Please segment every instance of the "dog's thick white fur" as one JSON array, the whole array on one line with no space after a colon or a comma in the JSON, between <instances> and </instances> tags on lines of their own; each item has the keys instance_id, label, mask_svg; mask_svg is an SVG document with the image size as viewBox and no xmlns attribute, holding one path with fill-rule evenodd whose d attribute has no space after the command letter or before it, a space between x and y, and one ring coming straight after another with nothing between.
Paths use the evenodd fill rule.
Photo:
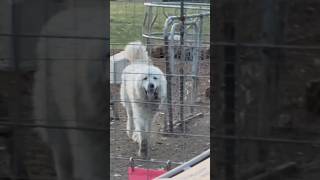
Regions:
<instances>
[{"instance_id":1,"label":"dog's thick white fur","mask_svg":"<svg viewBox=\"0 0 320 180\"><path fill-rule=\"evenodd\" d=\"M34 76L33 99L34 116L36 123L44 124L49 126L68 127L80 127L97 128L104 127L106 114L105 107L106 103L106 73L105 66L106 46L104 41L76 39L77 38L39 38L37 42L37 46L35 50L37 62L37 70ZM105 155L107 147L105 140L107 137L105 132L101 131L87 131L83 130L42 128L39 131L42 138L50 148L53 155L54 162L58 180L104 180L109 178L106 168L109 165ZM90 36L94 35L103 37L105 33L104 8L74 8L59 12L58 14L49 19L47 23L43 26L40 35L58 35L62 34L68 36ZM80 22L75 27L73 23L75 19Z\"/></svg>"},{"instance_id":2,"label":"dog's thick white fur","mask_svg":"<svg viewBox=\"0 0 320 180\"><path fill-rule=\"evenodd\" d=\"M167 81L162 71L157 67L153 65L151 60L148 56L145 45L144 47L141 42L133 42L126 45L125 52L130 64L122 71L122 80L120 93L121 103L125 107L127 114L127 134L131 139L139 144L139 148L138 155L147 158L148 156L148 147L150 143L150 135L151 127L154 116L158 110L165 110L167 92Z\"/></svg>"}]
</instances>

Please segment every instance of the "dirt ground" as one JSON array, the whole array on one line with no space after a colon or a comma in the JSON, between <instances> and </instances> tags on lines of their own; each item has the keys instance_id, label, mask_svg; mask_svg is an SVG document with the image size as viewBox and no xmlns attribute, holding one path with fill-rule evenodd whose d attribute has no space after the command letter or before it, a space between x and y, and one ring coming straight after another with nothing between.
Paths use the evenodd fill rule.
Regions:
<instances>
[{"instance_id":1,"label":"dirt ground","mask_svg":"<svg viewBox=\"0 0 320 180\"><path fill-rule=\"evenodd\" d=\"M119 120L113 120L109 123L111 128L110 135L110 144L111 142L110 151L110 172L111 180L123 180L127 179L127 169L129 166L129 158L131 157L136 158L135 165L141 167L146 168L159 169L165 167L165 162L169 160L172 161L172 168L184 162L189 160L197 155L210 148L210 117L209 98L205 94L206 89L208 88L210 83L209 78L200 78L199 89L197 103L206 107L195 108L194 114L202 112L204 116L196 118L188 122L186 126L185 134L204 135L200 137L174 135L152 134L152 143L150 155L152 160L163 162L151 162L139 161L140 158L136 155L138 149L138 145L129 139L124 130L126 125L126 116L124 108L117 104L117 108L119 112ZM209 76L210 74L209 60L200 60L200 76ZM115 96L115 99L119 99L119 86L112 84L110 98ZM165 72L165 66L164 59L153 59L154 64L159 67ZM173 91L174 96L173 99L173 103L179 103L177 98L179 93L174 86ZM174 120L178 119L178 108L174 108ZM155 130L159 130L160 126L156 118L154 125ZM174 133L182 134L181 130L175 129ZM185 108L185 114L188 114L188 108ZM186 68L185 73L190 74Z\"/></svg>"}]
</instances>

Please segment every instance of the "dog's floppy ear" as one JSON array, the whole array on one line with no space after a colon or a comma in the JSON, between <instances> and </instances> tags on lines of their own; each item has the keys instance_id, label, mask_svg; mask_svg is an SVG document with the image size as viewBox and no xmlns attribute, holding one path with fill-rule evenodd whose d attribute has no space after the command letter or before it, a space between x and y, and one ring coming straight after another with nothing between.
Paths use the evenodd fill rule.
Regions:
<instances>
[{"instance_id":1,"label":"dog's floppy ear","mask_svg":"<svg viewBox=\"0 0 320 180\"><path fill-rule=\"evenodd\" d=\"M161 81L160 85L161 83L160 92L161 103L159 109L159 110L163 112L166 112L167 108L167 81L164 75L162 75L161 77Z\"/></svg>"}]
</instances>

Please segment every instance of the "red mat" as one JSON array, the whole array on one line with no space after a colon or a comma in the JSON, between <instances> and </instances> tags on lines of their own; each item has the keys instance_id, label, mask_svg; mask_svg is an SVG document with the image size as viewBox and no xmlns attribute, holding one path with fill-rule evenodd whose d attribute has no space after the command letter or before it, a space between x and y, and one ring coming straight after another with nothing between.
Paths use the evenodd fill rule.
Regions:
<instances>
[{"instance_id":1,"label":"red mat","mask_svg":"<svg viewBox=\"0 0 320 180\"><path fill-rule=\"evenodd\" d=\"M131 167L129 167L128 170L128 180L151 180L161 175L167 171L163 170L156 170L150 169L138 168L134 168L133 172Z\"/></svg>"}]
</instances>

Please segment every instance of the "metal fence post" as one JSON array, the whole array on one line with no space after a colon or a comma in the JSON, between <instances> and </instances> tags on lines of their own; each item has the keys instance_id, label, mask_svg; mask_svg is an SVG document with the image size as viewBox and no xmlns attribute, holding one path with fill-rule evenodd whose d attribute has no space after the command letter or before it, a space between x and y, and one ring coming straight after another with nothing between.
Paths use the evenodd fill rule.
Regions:
<instances>
[{"instance_id":1,"label":"metal fence post","mask_svg":"<svg viewBox=\"0 0 320 180\"><path fill-rule=\"evenodd\" d=\"M183 76L184 72L183 67L184 69L183 64L185 61L185 56L184 39L184 25L185 21L184 12L184 0L181 0L180 5L180 42L181 54L180 65L179 74L181 75L179 79L180 79L180 104L183 104L184 102L184 78ZM183 131L185 124L181 122L183 122L184 117L183 112L184 114L184 107L182 106L180 106L180 116L181 128Z\"/></svg>"},{"instance_id":2,"label":"metal fence post","mask_svg":"<svg viewBox=\"0 0 320 180\"><path fill-rule=\"evenodd\" d=\"M236 47L232 46L226 46L224 50L224 60L225 64L224 69L224 86L225 84L224 101L225 107L224 112L225 134L231 136L235 136L235 65ZM236 160L235 153L236 144L234 139L232 140L225 140L225 151L226 167L225 171L226 175L226 180L235 180L235 164ZM234 40L235 28L234 22L227 22L224 24L225 30L225 38L230 41Z\"/></svg>"}]
</instances>

